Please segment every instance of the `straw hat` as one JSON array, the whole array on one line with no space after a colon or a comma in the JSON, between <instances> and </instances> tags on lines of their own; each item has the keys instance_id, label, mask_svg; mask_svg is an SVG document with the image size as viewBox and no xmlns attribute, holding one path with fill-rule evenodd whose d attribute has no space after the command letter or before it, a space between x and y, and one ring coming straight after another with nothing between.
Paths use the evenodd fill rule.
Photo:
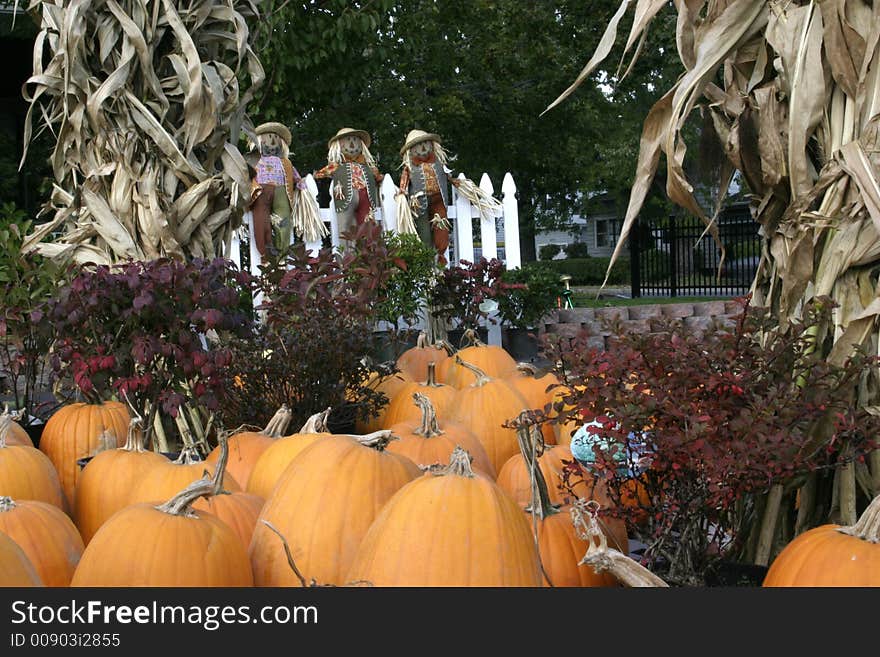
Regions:
<instances>
[{"instance_id":1,"label":"straw hat","mask_svg":"<svg viewBox=\"0 0 880 657\"><path fill-rule=\"evenodd\" d=\"M400 150L400 154L403 155L413 146L421 142L431 140L439 143L442 141L439 135L432 133L428 133L422 130L414 129L408 133L405 144Z\"/></svg>"},{"instance_id":2,"label":"straw hat","mask_svg":"<svg viewBox=\"0 0 880 657\"><path fill-rule=\"evenodd\" d=\"M348 135L354 135L360 137L366 147L369 148L371 141L370 135L366 131L349 128L341 128L328 142L328 148L336 141Z\"/></svg>"},{"instance_id":3,"label":"straw hat","mask_svg":"<svg viewBox=\"0 0 880 657\"><path fill-rule=\"evenodd\" d=\"M257 136L268 133L274 133L279 135L285 143L289 146L291 142L292 136L290 131L287 127L280 123L274 122L268 122L260 125L255 128L255 133Z\"/></svg>"}]
</instances>

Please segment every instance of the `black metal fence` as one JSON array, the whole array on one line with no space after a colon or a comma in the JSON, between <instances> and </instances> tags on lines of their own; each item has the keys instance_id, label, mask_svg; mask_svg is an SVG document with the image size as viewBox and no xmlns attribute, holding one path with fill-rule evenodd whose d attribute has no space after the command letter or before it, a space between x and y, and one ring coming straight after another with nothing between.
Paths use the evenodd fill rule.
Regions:
<instances>
[{"instance_id":1,"label":"black metal fence","mask_svg":"<svg viewBox=\"0 0 880 657\"><path fill-rule=\"evenodd\" d=\"M735 296L747 294L753 281L760 255L761 239L758 233L759 226L752 218L746 204L735 204L723 211L717 220L720 237L725 249L725 260L719 274L721 250L700 219L692 215L671 216L660 224L634 226L628 238L631 260L631 283L633 297L654 296Z\"/></svg>"}]
</instances>

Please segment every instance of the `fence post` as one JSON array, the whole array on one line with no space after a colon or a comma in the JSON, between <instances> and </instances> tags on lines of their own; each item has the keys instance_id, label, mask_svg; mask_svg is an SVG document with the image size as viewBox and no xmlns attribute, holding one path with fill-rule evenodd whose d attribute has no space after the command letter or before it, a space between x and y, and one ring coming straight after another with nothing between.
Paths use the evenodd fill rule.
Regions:
<instances>
[{"instance_id":1,"label":"fence post","mask_svg":"<svg viewBox=\"0 0 880 657\"><path fill-rule=\"evenodd\" d=\"M641 297L641 281L640 277L641 269L641 264L640 260L641 256L640 250L639 231L639 220L637 217L628 236L630 255L630 264L631 294L633 298Z\"/></svg>"},{"instance_id":2,"label":"fence post","mask_svg":"<svg viewBox=\"0 0 880 657\"><path fill-rule=\"evenodd\" d=\"M247 211L244 216L248 230L249 240L250 268L250 273L254 276L260 276L260 267L262 263L262 258L256 247L256 243L253 219L253 215L251 211ZM254 292L253 299L254 308L258 307L263 302L263 296L262 292Z\"/></svg>"},{"instance_id":3,"label":"fence post","mask_svg":"<svg viewBox=\"0 0 880 657\"><path fill-rule=\"evenodd\" d=\"M521 265L520 238L519 232L518 205L516 195L516 186L511 173L507 172L504 177L502 185L503 223L506 269L518 269Z\"/></svg>"},{"instance_id":4,"label":"fence post","mask_svg":"<svg viewBox=\"0 0 880 657\"><path fill-rule=\"evenodd\" d=\"M395 197L397 193L398 189L397 185L393 182L390 174L385 174L380 191L382 209L383 231L398 231L397 211Z\"/></svg>"},{"instance_id":5,"label":"fence post","mask_svg":"<svg viewBox=\"0 0 880 657\"><path fill-rule=\"evenodd\" d=\"M673 213L670 218L668 233L670 244L670 264L671 268L669 286L670 284L670 296L674 297L678 296L678 240L676 228L676 218Z\"/></svg>"},{"instance_id":6,"label":"fence post","mask_svg":"<svg viewBox=\"0 0 880 657\"><path fill-rule=\"evenodd\" d=\"M480 221L481 233L482 256L489 260L497 258L498 254L497 249L497 229L495 216L485 217L481 217ZM479 186L485 192L491 195L494 194L494 187L487 173L484 173L481 178Z\"/></svg>"},{"instance_id":7,"label":"fence post","mask_svg":"<svg viewBox=\"0 0 880 657\"><path fill-rule=\"evenodd\" d=\"M472 222L472 209L468 200L456 192L453 187L454 198L455 196L456 220L455 224L456 230L456 248L457 246L456 262L466 260L470 262L474 261L473 225ZM460 173L458 179L465 179L464 173Z\"/></svg>"},{"instance_id":8,"label":"fence post","mask_svg":"<svg viewBox=\"0 0 880 657\"><path fill-rule=\"evenodd\" d=\"M307 188L304 193L308 193L314 198L317 206L318 187L313 175L310 172L305 178L305 182ZM316 255L320 250L322 246L321 240L306 241L306 250ZM322 221L324 220L323 211L319 209Z\"/></svg>"}]
</instances>

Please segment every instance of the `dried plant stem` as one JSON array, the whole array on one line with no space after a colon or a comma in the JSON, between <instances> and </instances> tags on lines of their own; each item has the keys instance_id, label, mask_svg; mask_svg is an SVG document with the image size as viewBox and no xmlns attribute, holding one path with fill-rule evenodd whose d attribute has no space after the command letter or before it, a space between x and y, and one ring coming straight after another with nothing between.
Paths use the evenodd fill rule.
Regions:
<instances>
[{"instance_id":1,"label":"dried plant stem","mask_svg":"<svg viewBox=\"0 0 880 657\"><path fill-rule=\"evenodd\" d=\"M873 492L874 496L880 495L880 449L879 449L872 452L869 457L869 462L870 466Z\"/></svg>"},{"instance_id":2,"label":"dried plant stem","mask_svg":"<svg viewBox=\"0 0 880 657\"><path fill-rule=\"evenodd\" d=\"M262 518L261 522L267 526L272 531L281 539L287 561L291 569L299 580L302 587L307 587L308 585L307 581L298 568L292 555L288 542L281 532L270 522Z\"/></svg>"},{"instance_id":3,"label":"dried plant stem","mask_svg":"<svg viewBox=\"0 0 880 657\"><path fill-rule=\"evenodd\" d=\"M838 496L840 509L840 520L841 524L850 525L854 524L858 517L856 509L856 487L855 470L852 462L839 466L840 475L838 480L839 492Z\"/></svg>"},{"instance_id":4,"label":"dried plant stem","mask_svg":"<svg viewBox=\"0 0 880 657\"><path fill-rule=\"evenodd\" d=\"M755 564L760 565L767 566L769 562L781 506L783 487L779 484L774 484L767 495L767 500L763 515L755 559Z\"/></svg>"},{"instance_id":5,"label":"dried plant stem","mask_svg":"<svg viewBox=\"0 0 880 657\"><path fill-rule=\"evenodd\" d=\"M799 489L800 493L800 497L796 521L794 531L795 536L799 535L810 528L816 501L817 474L813 472L808 474L807 479L803 486Z\"/></svg>"}]
</instances>

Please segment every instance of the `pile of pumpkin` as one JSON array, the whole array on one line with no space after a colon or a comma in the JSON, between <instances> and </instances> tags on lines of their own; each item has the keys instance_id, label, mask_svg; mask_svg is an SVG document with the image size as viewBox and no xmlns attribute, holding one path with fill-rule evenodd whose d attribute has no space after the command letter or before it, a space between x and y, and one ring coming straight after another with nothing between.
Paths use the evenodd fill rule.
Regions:
<instances>
[{"instance_id":1,"label":"pile of pumpkin","mask_svg":"<svg viewBox=\"0 0 880 657\"><path fill-rule=\"evenodd\" d=\"M143 448L139 423L120 403L66 405L48 420L37 450L8 412L0 416L0 586L353 586L617 586L617 578L581 563L591 544L568 512L575 500L561 492L563 461L574 461L566 443L573 427L545 423L540 429L512 422L528 409L542 408L558 394L557 379L518 365L502 348L476 343L452 355L443 347L421 342L398 359L398 374L375 377L368 383L391 400L379 416L357 428L360 434L331 434L325 425L330 408L289 435L290 411L282 406L263 431L240 431L224 438L205 460L186 449L176 461ZM879 572L880 497L854 528L823 527L799 537L775 561L767 579L779 585L851 584L846 564L858 552L858 572ZM603 518L604 537L618 556L628 553L625 526L619 521ZM813 574L807 566L833 549L842 566ZM604 503L585 472L582 488L568 492ZM842 579L828 579L829 570Z\"/></svg>"}]
</instances>

